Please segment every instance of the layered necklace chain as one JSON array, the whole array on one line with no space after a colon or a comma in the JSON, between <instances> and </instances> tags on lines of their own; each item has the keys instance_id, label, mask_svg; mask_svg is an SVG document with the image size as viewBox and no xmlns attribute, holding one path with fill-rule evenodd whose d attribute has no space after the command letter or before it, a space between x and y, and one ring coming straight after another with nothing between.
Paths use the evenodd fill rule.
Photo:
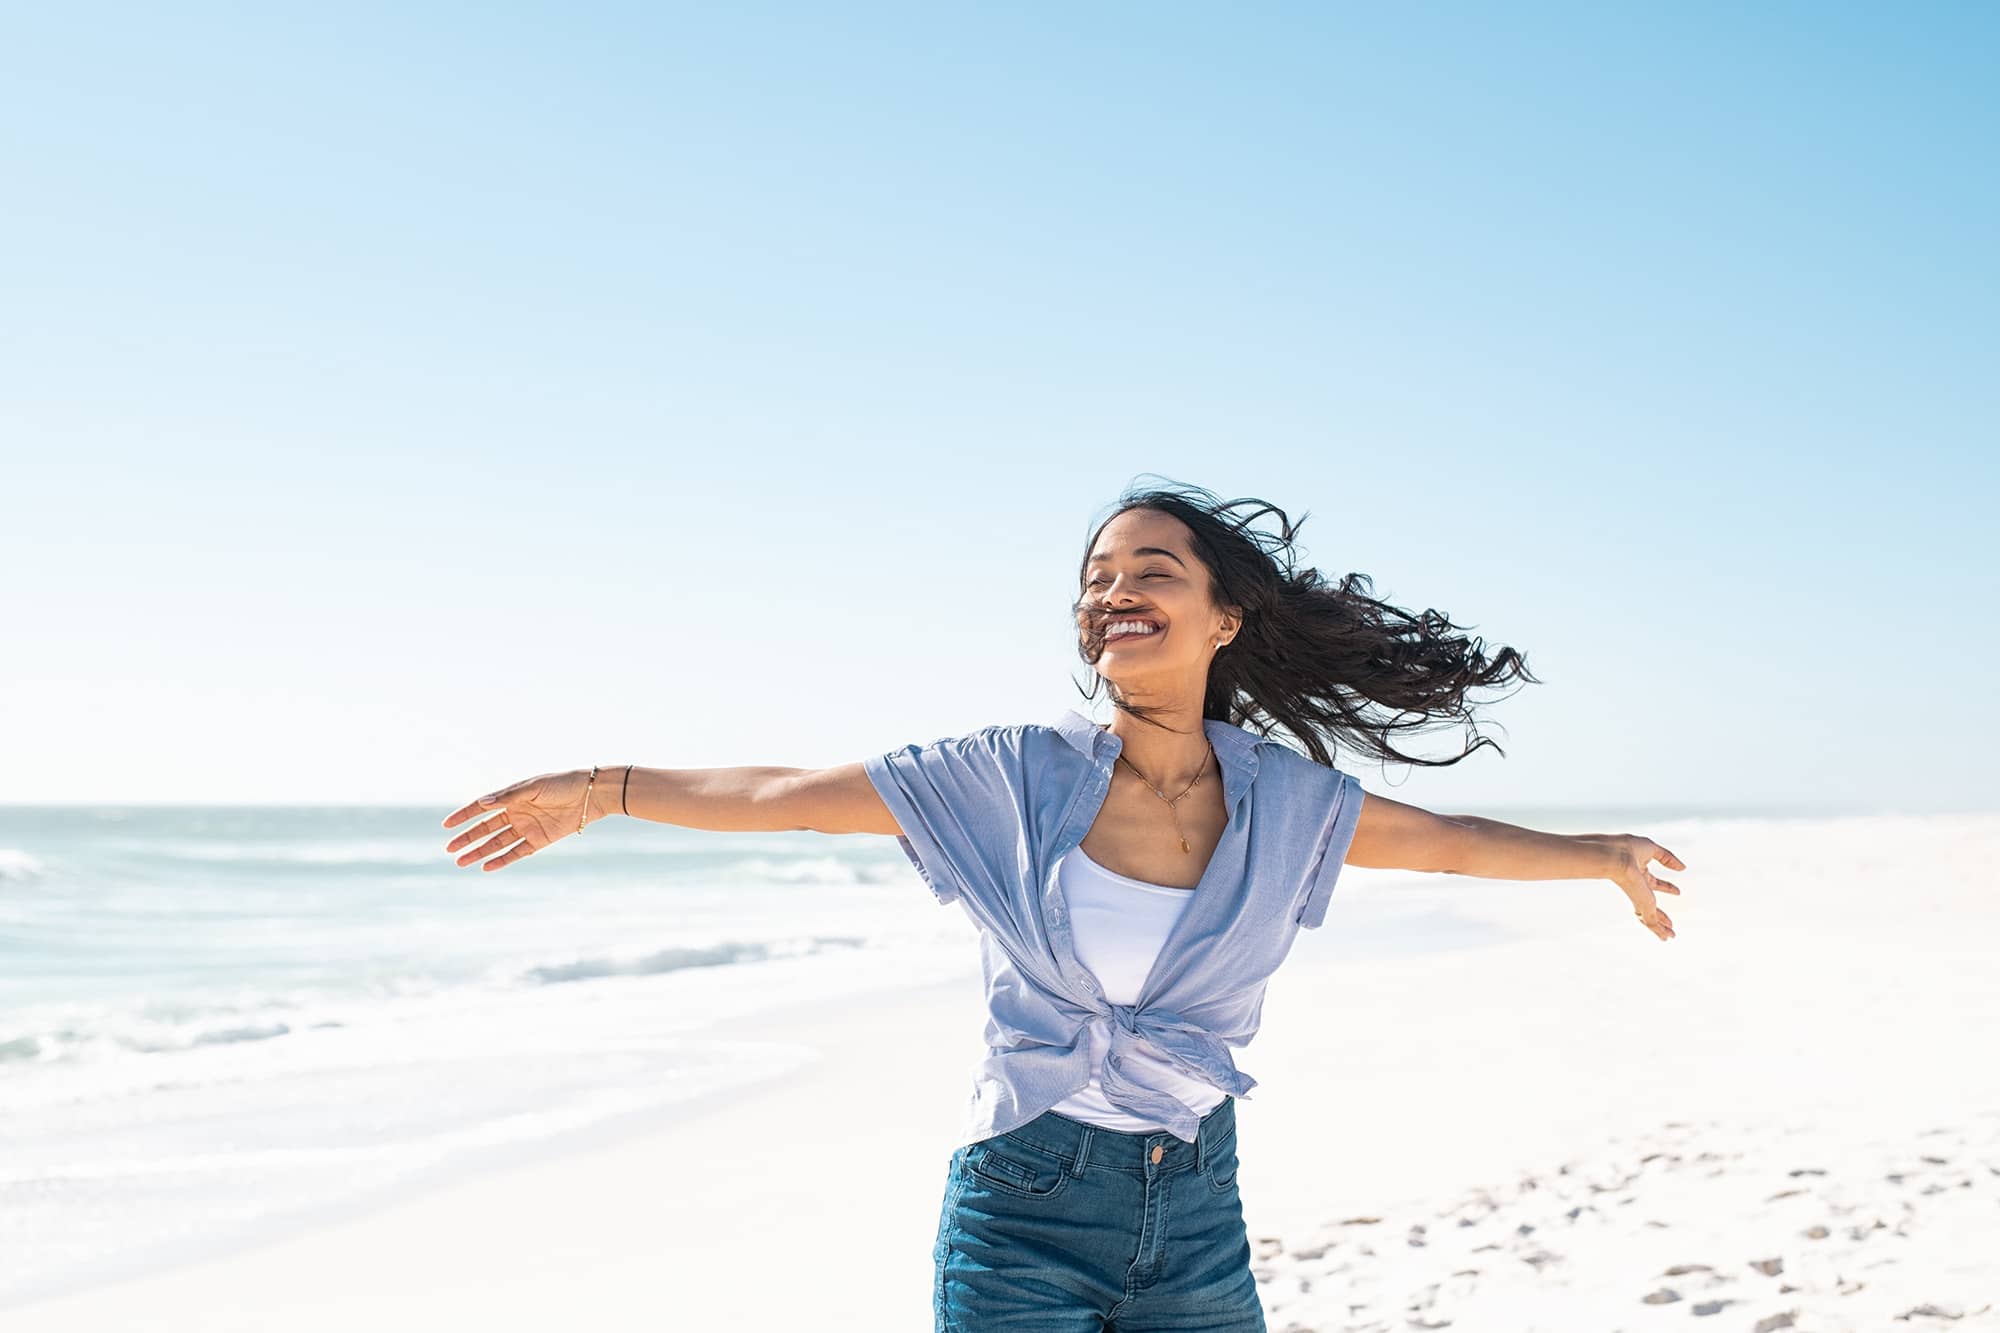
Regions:
<instances>
[{"instance_id":1,"label":"layered necklace chain","mask_svg":"<svg viewBox=\"0 0 2000 1333\"><path fill-rule=\"evenodd\" d=\"M1207 764L1178 796L1169 798L1163 790L1157 787L1121 753L1117 758L1126 764L1154 794L1167 803L1173 818L1176 831L1184 854L1191 854L1193 849L1181 829L1178 814L1178 804L1206 775ZM1214 753L1211 746L1211 758Z\"/></svg>"}]
</instances>

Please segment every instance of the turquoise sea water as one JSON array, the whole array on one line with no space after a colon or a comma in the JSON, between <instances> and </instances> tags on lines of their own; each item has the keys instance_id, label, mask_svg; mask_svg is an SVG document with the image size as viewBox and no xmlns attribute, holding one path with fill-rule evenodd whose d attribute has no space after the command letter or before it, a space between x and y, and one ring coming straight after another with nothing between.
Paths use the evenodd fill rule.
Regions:
<instances>
[{"instance_id":1,"label":"turquoise sea water","mask_svg":"<svg viewBox=\"0 0 2000 1333\"><path fill-rule=\"evenodd\" d=\"M146 1256L251 1235L288 1212L396 1184L417 1170L784 1072L810 1052L710 1040L709 1019L781 1004L789 998L923 982L977 968L952 916L929 905L899 849L887 838L712 833L613 820L496 873L454 866L440 808L6 808L0 815L0 1308L143 1265Z\"/></svg>"}]
</instances>

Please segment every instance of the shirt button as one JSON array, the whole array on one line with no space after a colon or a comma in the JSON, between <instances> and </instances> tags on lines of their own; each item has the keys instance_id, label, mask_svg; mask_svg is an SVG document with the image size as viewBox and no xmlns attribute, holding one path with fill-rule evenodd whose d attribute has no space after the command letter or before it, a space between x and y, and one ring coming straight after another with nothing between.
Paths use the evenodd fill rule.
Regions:
<instances>
[{"instance_id":1,"label":"shirt button","mask_svg":"<svg viewBox=\"0 0 2000 1333\"><path fill-rule=\"evenodd\" d=\"M1156 1144L1152 1149L1151 1160L1156 1165L1161 1161L1163 1153L1163 1145Z\"/></svg>"}]
</instances>

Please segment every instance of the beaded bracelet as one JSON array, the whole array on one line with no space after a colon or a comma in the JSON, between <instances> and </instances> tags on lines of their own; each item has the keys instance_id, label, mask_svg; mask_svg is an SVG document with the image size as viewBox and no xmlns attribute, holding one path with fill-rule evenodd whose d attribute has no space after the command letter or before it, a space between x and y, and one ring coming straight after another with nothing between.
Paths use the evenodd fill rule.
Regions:
<instances>
[{"instance_id":1,"label":"beaded bracelet","mask_svg":"<svg viewBox=\"0 0 2000 1333\"><path fill-rule=\"evenodd\" d=\"M580 812L579 825L577 832L580 836L584 830L584 825L587 819L587 812L590 792L594 784L595 777L599 766L593 765Z\"/></svg>"},{"instance_id":2,"label":"beaded bracelet","mask_svg":"<svg viewBox=\"0 0 2000 1333\"><path fill-rule=\"evenodd\" d=\"M587 786L579 822L578 835L583 833L587 815L589 797L599 766L593 765L590 780ZM626 804L626 794L629 787L629 778L632 766L627 764L621 786L621 813L630 816Z\"/></svg>"}]
</instances>

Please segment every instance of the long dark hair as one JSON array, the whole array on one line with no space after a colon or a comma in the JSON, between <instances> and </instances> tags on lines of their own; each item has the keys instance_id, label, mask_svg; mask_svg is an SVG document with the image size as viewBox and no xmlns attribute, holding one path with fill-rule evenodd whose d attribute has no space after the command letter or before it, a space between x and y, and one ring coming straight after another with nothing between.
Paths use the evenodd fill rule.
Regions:
<instances>
[{"instance_id":1,"label":"long dark hair","mask_svg":"<svg viewBox=\"0 0 2000 1333\"><path fill-rule=\"evenodd\" d=\"M1215 656L1208 679L1202 715L1269 735L1280 729L1295 737L1314 761L1332 767L1327 741L1376 757L1425 766L1453 765L1481 747L1504 748L1479 733L1468 693L1516 679L1539 684L1516 649L1503 646L1489 661L1483 645L1434 609L1413 615L1370 596L1371 579L1357 572L1331 584L1314 567L1296 568L1292 545L1310 510L1294 525L1282 509L1256 498L1224 502L1204 488L1170 482L1163 487L1127 488L1086 541L1071 616L1079 628L1079 653L1119 710L1159 726L1150 709L1121 698L1117 685L1094 671L1104 649L1102 608L1087 593L1088 558L1105 524L1131 509L1151 509L1177 518L1189 528L1194 553L1211 575L1211 595L1219 609L1242 613L1242 629ZM1434 730L1463 722L1472 739L1457 756L1433 759L1404 754L1391 742L1396 735ZM1250 527L1266 513L1277 516L1277 535ZM1087 700L1097 692L1077 686Z\"/></svg>"}]
</instances>

